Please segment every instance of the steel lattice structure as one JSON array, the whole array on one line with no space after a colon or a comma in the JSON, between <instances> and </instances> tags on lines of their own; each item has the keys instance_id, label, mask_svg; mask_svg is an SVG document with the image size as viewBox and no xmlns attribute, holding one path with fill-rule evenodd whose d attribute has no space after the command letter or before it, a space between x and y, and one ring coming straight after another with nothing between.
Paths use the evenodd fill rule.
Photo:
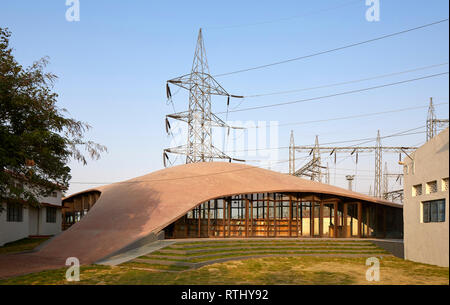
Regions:
<instances>
[{"instance_id":1,"label":"steel lattice structure","mask_svg":"<svg viewBox=\"0 0 450 305\"><path fill-rule=\"evenodd\" d=\"M375 149L375 169L374 190L374 197L381 198L382 196L382 148L381 143L380 132L378 129L377 133L377 137Z\"/></svg>"},{"instance_id":2,"label":"steel lattice structure","mask_svg":"<svg viewBox=\"0 0 450 305\"><path fill-rule=\"evenodd\" d=\"M308 177L312 180L322 182L318 179L321 177L321 169L326 169L327 167L322 166L320 163L320 154L325 153L334 154L336 164L337 152L355 154L356 156L356 161L358 164L358 153L363 152L375 152L375 163L374 192L373 196L379 198L383 198L382 169L382 156L383 152L399 153L400 154L415 151L418 147L405 147L383 146L382 147L380 133L378 130L375 146L345 146L341 147L331 146L320 146L317 135L314 146L295 146L294 143L293 134L291 133L290 151L293 151L290 155L290 164L295 165L295 152L308 152L313 157L303 166L297 170L294 168L290 168L289 172L296 176L303 176Z\"/></svg>"},{"instance_id":3,"label":"steel lattice structure","mask_svg":"<svg viewBox=\"0 0 450 305\"><path fill-rule=\"evenodd\" d=\"M188 111L171 114L166 116L166 129L168 133L170 129L169 119L173 119L185 122L188 126L188 136L186 144L164 150L163 154L164 166L168 158L168 153L180 154L186 156L186 163L205 162L209 162L215 159L223 159L244 161L232 158L224 153L213 145L212 136L212 128L216 127L235 128L229 126L211 111L211 95L224 96L228 98L227 105L229 105L230 97L241 98L243 96L230 95L210 74L203 38L202 31L200 28L198 36L191 73L167 81L166 91L168 99L172 99L169 84L175 85L189 91L189 107Z\"/></svg>"},{"instance_id":4,"label":"steel lattice structure","mask_svg":"<svg viewBox=\"0 0 450 305\"><path fill-rule=\"evenodd\" d=\"M438 127L442 128L449 125L449 120L447 119L437 119L435 113L435 111L432 98L430 98L430 102L428 110L428 114L426 124L426 140L427 142L431 139L436 135L438 134Z\"/></svg>"}]
</instances>

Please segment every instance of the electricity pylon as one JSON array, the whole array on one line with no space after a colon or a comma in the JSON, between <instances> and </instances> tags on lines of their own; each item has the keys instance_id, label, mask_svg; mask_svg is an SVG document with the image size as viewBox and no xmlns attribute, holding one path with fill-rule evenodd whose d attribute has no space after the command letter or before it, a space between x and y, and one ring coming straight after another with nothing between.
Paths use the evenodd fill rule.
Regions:
<instances>
[{"instance_id":1,"label":"electricity pylon","mask_svg":"<svg viewBox=\"0 0 450 305\"><path fill-rule=\"evenodd\" d=\"M291 144L290 150L292 150L292 154L293 158L292 163L294 167L292 169L292 175L300 177L309 177L313 181L322 182L322 169L328 169L321 165L320 148L319 143L318 136L316 135L314 147L308 149L311 149L309 154L312 155L311 160L301 168L295 171L295 152L298 148L297 146L293 145L293 141ZM291 132L291 141L292 141L293 137L293 132Z\"/></svg>"},{"instance_id":2,"label":"electricity pylon","mask_svg":"<svg viewBox=\"0 0 450 305\"><path fill-rule=\"evenodd\" d=\"M290 148L294 153L294 160L291 161L295 163L295 152L308 152L313 157L303 166L297 170L293 170L293 175L310 177L312 180L320 174L320 169L325 169L327 168L320 165L320 154L329 153L330 156L334 154L334 163L336 164L337 156L337 152L349 153L356 156L356 163L358 163L358 154L361 152L375 152L375 178L374 180L375 184L373 190L373 196L379 198L383 198L382 186L382 153L398 153L400 154L410 152L417 150L417 147L406 147L382 146L380 132L377 131L376 146L347 146L341 147L319 146L317 135L314 146L299 146L291 145ZM393 174L388 174L388 176L395 175Z\"/></svg>"},{"instance_id":3,"label":"electricity pylon","mask_svg":"<svg viewBox=\"0 0 450 305\"><path fill-rule=\"evenodd\" d=\"M374 197L379 198L383 197L382 196L382 148L381 143L380 132L378 129L377 133L377 137L375 149L375 172L374 193Z\"/></svg>"},{"instance_id":4,"label":"electricity pylon","mask_svg":"<svg viewBox=\"0 0 450 305\"><path fill-rule=\"evenodd\" d=\"M428 110L428 114L426 124L426 140L427 142L434 137L438 133L437 128L439 127L443 127L449 124L449 120L447 119L437 119L435 113L435 111L432 98L430 98L430 102Z\"/></svg>"},{"instance_id":5,"label":"electricity pylon","mask_svg":"<svg viewBox=\"0 0 450 305\"><path fill-rule=\"evenodd\" d=\"M242 98L242 96L231 95L210 75L201 28L198 36L191 73L172 79L167 81L166 90L168 100L172 98L169 84L178 86L189 91L189 109L186 111L168 115L166 117L166 130L170 133L170 127L169 118L182 121L188 124L188 135L186 144L171 148L165 149L163 153L163 159L165 167L168 159L168 153L180 154L186 156L186 163L205 162L210 162L216 159L223 159L244 161L232 158L214 146L212 138L212 127L234 128L229 126L211 111L211 95L227 96L227 108L230 101L230 97Z\"/></svg>"}]
</instances>

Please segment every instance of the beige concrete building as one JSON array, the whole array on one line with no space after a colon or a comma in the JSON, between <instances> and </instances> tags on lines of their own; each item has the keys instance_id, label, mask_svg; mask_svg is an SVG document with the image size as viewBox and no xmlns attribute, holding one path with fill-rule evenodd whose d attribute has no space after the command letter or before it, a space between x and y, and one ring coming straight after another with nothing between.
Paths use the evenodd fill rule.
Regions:
<instances>
[{"instance_id":1,"label":"beige concrete building","mask_svg":"<svg viewBox=\"0 0 450 305\"><path fill-rule=\"evenodd\" d=\"M404 190L405 194L404 207L404 236L405 258L414 261L448 267L449 263L449 180L449 127L429 141L404 160Z\"/></svg>"}]
</instances>

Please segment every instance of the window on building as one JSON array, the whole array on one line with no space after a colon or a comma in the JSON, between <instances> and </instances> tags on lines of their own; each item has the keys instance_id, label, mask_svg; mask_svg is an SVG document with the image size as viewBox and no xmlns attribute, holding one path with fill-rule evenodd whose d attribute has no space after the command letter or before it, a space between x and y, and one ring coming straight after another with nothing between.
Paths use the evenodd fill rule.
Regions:
<instances>
[{"instance_id":1,"label":"window on building","mask_svg":"<svg viewBox=\"0 0 450 305\"><path fill-rule=\"evenodd\" d=\"M53 192L52 192L51 196L56 198L57 196L57 192L55 191Z\"/></svg>"},{"instance_id":2,"label":"window on building","mask_svg":"<svg viewBox=\"0 0 450 305\"><path fill-rule=\"evenodd\" d=\"M425 223L436 222L445 222L445 199L439 199L441 200L437 200L422 202L423 214L423 222Z\"/></svg>"},{"instance_id":3,"label":"window on building","mask_svg":"<svg viewBox=\"0 0 450 305\"><path fill-rule=\"evenodd\" d=\"M426 184L426 194L436 193L437 191L437 181L431 181Z\"/></svg>"},{"instance_id":4,"label":"window on building","mask_svg":"<svg viewBox=\"0 0 450 305\"><path fill-rule=\"evenodd\" d=\"M22 222L23 220L23 207L21 204L17 203L8 203L7 206L7 222Z\"/></svg>"},{"instance_id":5,"label":"window on building","mask_svg":"<svg viewBox=\"0 0 450 305\"><path fill-rule=\"evenodd\" d=\"M54 207L46 207L46 222L49 223L56 223L56 208Z\"/></svg>"},{"instance_id":6,"label":"window on building","mask_svg":"<svg viewBox=\"0 0 450 305\"><path fill-rule=\"evenodd\" d=\"M441 189L443 191L448 191L449 189L449 179L448 177L443 179L442 178Z\"/></svg>"},{"instance_id":7,"label":"window on building","mask_svg":"<svg viewBox=\"0 0 450 305\"><path fill-rule=\"evenodd\" d=\"M422 195L422 184L417 184L419 185L414 185L412 189L412 195L413 197Z\"/></svg>"}]
</instances>

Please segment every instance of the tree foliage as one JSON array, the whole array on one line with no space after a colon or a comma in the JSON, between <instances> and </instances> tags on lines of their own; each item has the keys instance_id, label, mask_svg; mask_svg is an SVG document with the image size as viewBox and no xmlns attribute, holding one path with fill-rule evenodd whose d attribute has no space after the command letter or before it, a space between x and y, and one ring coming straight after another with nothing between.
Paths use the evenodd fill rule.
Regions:
<instances>
[{"instance_id":1,"label":"tree foliage","mask_svg":"<svg viewBox=\"0 0 450 305\"><path fill-rule=\"evenodd\" d=\"M106 151L106 147L85 139L83 134L91 128L87 123L68 117L67 110L58 108L57 103L58 94L52 91L56 75L43 71L48 63L47 57L34 62L30 67L23 67L15 60L9 42L11 33L6 29L0 28L0 202L24 201L37 206L39 196L46 196L57 188L67 188L71 177L68 163L72 158L84 164L88 163L84 154L85 152L93 159L98 159L101 153ZM30 189L27 185L34 185Z\"/></svg>"}]
</instances>

